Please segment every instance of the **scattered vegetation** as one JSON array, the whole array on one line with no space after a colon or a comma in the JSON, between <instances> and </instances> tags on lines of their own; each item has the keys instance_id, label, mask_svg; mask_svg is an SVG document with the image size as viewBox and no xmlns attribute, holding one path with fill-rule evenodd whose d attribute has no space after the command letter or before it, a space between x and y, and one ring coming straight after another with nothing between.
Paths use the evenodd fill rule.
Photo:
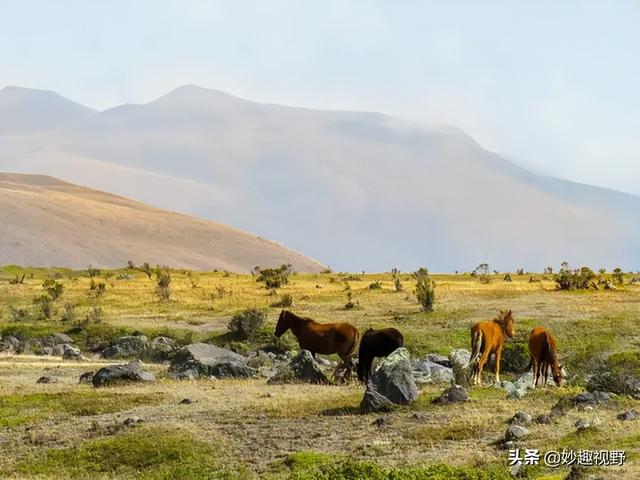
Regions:
<instances>
[{"instance_id":1,"label":"scattered vegetation","mask_svg":"<svg viewBox=\"0 0 640 480\"><path fill-rule=\"evenodd\" d=\"M575 290L597 288L597 275L588 267L583 267L579 269L572 270L567 262L563 262L559 271L554 277L558 290Z\"/></svg>"},{"instance_id":2,"label":"scattered vegetation","mask_svg":"<svg viewBox=\"0 0 640 480\"><path fill-rule=\"evenodd\" d=\"M488 263L483 263L479 265L472 271L471 276L477 277L480 283L487 284L491 282L490 268Z\"/></svg>"},{"instance_id":3,"label":"scattered vegetation","mask_svg":"<svg viewBox=\"0 0 640 480\"><path fill-rule=\"evenodd\" d=\"M52 279L47 279L43 282L42 286L45 291L51 300L57 300L62 294L64 290L64 285Z\"/></svg>"},{"instance_id":4,"label":"scattered vegetation","mask_svg":"<svg viewBox=\"0 0 640 480\"><path fill-rule=\"evenodd\" d=\"M277 268L268 268L262 269L259 267L255 267L255 272L257 272L256 282L264 282L266 289L277 289L289 283L289 277L291 274L291 264L284 264Z\"/></svg>"},{"instance_id":5,"label":"scattered vegetation","mask_svg":"<svg viewBox=\"0 0 640 480\"><path fill-rule=\"evenodd\" d=\"M416 282L415 296L422 307L423 311L429 312L433 311L433 307L435 300L435 282L430 278L428 269L424 268L421 268L412 274L412 275Z\"/></svg>"},{"instance_id":6,"label":"scattered vegetation","mask_svg":"<svg viewBox=\"0 0 640 480\"><path fill-rule=\"evenodd\" d=\"M397 292L401 292L403 289L400 276L400 270L394 267L391 271L393 281L395 290Z\"/></svg>"},{"instance_id":7,"label":"scattered vegetation","mask_svg":"<svg viewBox=\"0 0 640 480\"><path fill-rule=\"evenodd\" d=\"M281 296L279 300L271 304L272 307L277 308L284 308L291 307L293 304L293 298L291 294L287 293L286 293Z\"/></svg>"},{"instance_id":8,"label":"scattered vegetation","mask_svg":"<svg viewBox=\"0 0 640 480\"><path fill-rule=\"evenodd\" d=\"M228 325L228 329L233 335L243 339L252 339L264 325L265 315L264 313L254 308L245 309L244 311L233 316Z\"/></svg>"},{"instance_id":9,"label":"scattered vegetation","mask_svg":"<svg viewBox=\"0 0 640 480\"><path fill-rule=\"evenodd\" d=\"M170 270L167 268L162 269L158 269L156 272L156 293L158 297L161 302L166 302L170 301L172 292L171 287L172 279Z\"/></svg>"}]
</instances>

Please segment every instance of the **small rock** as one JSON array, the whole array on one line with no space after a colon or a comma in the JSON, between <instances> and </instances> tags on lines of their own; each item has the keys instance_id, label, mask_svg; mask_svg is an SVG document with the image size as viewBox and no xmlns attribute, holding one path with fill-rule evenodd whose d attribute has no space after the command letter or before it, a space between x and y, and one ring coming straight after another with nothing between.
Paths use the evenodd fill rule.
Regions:
<instances>
[{"instance_id":1,"label":"small rock","mask_svg":"<svg viewBox=\"0 0 640 480\"><path fill-rule=\"evenodd\" d=\"M597 427L601 425L602 424L601 420L597 417L595 417L591 420L585 418L581 418L577 420L574 424L575 427L580 431L593 427Z\"/></svg>"},{"instance_id":2,"label":"small rock","mask_svg":"<svg viewBox=\"0 0 640 480\"><path fill-rule=\"evenodd\" d=\"M531 423L533 419L531 415L527 413L522 411L517 411L510 420L509 422L513 424L525 425Z\"/></svg>"},{"instance_id":3,"label":"small rock","mask_svg":"<svg viewBox=\"0 0 640 480\"><path fill-rule=\"evenodd\" d=\"M535 422L539 424L545 424L543 425L550 424L552 421L551 416L542 414L535 418Z\"/></svg>"},{"instance_id":4,"label":"small rock","mask_svg":"<svg viewBox=\"0 0 640 480\"><path fill-rule=\"evenodd\" d=\"M360 405L360 413L381 412L393 410L394 404L390 400L376 391L374 387L368 385Z\"/></svg>"},{"instance_id":5,"label":"small rock","mask_svg":"<svg viewBox=\"0 0 640 480\"><path fill-rule=\"evenodd\" d=\"M52 345L63 344L70 344L74 343L73 339L69 336L63 333L54 333L49 337Z\"/></svg>"},{"instance_id":6,"label":"small rock","mask_svg":"<svg viewBox=\"0 0 640 480\"><path fill-rule=\"evenodd\" d=\"M451 362L449 358L443 355L435 354L427 354L424 358L424 359L437 364L441 365L445 367L451 368L452 366Z\"/></svg>"},{"instance_id":7,"label":"small rock","mask_svg":"<svg viewBox=\"0 0 640 480\"><path fill-rule=\"evenodd\" d=\"M512 424L507 429L505 433L505 441L515 441L520 440L528 436L529 432L526 428L520 425Z\"/></svg>"},{"instance_id":8,"label":"small rock","mask_svg":"<svg viewBox=\"0 0 640 480\"><path fill-rule=\"evenodd\" d=\"M93 387L101 387L116 382L147 382L154 381L155 377L152 373L142 370L140 362L135 361L125 365L112 365L104 367L98 370L93 377L92 381Z\"/></svg>"},{"instance_id":9,"label":"small rock","mask_svg":"<svg viewBox=\"0 0 640 480\"><path fill-rule=\"evenodd\" d=\"M79 383L91 383L94 375L94 371L88 371L83 373L82 373L79 379Z\"/></svg>"},{"instance_id":10,"label":"small rock","mask_svg":"<svg viewBox=\"0 0 640 480\"><path fill-rule=\"evenodd\" d=\"M191 404L195 402L189 398L184 398L178 403L183 404Z\"/></svg>"},{"instance_id":11,"label":"small rock","mask_svg":"<svg viewBox=\"0 0 640 480\"><path fill-rule=\"evenodd\" d=\"M382 428L388 425L388 420L384 417L377 417L372 423L372 425L374 425L379 428Z\"/></svg>"},{"instance_id":12,"label":"small rock","mask_svg":"<svg viewBox=\"0 0 640 480\"><path fill-rule=\"evenodd\" d=\"M467 392L465 388L459 385L454 385L444 390L442 394L437 398L433 400L433 403L443 405L448 405L446 404L465 402L469 401L469 397Z\"/></svg>"},{"instance_id":13,"label":"small rock","mask_svg":"<svg viewBox=\"0 0 640 480\"><path fill-rule=\"evenodd\" d=\"M246 358L232 351L212 345L203 343L196 343L184 347L175 354L170 366L170 370L175 378L192 378L191 372L186 376L182 374L190 370L194 372L199 376L212 376L218 378L245 378L253 375L254 370L248 366Z\"/></svg>"},{"instance_id":14,"label":"small rock","mask_svg":"<svg viewBox=\"0 0 640 480\"><path fill-rule=\"evenodd\" d=\"M72 345L68 344L63 344L63 349L62 358L65 359L71 359L76 360L81 359L82 355L80 349Z\"/></svg>"},{"instance_id":15,"label":"small rock","mask_svg":"<svg viewBox=\"0 0 640 480\"><path fill-rule=\"evenodd\" d=\"M421 412L415 412L417 413L413 413L412 418L413 419L419 422L423 422L426 418L426 416Z\"/></svg>"},{"instance_id":16,"label":"small rock","mask_svg":"<svg viewBox=\"0 0 640 480\"><path fill-rule=\"evenodd\" d=\"M123 421L123 425L126 427L130 427L140 423L143 423L143 420L138 418L133 417L129 417Z\"/></svg>"},{"instance_id":17,"label":"small rock","mask_svg":"<svg viewBox=\"0 0 640 480\"><path fill-rule=\"evenodd\" d=\"M638 417L638 413L635 409L631 409L631 410L626 411L617 415L617 419L624 421L634 420Z\"/></svg>"},{"instance_id":18,"label":"small rock","mask_svg":"<svg viewBox=\"0 0 640 480\"><path fill-rule=\"evenodd\" d=\"M58 381L56 377L52 375L45 375L41 377L35 382L38 384L44 384L57 383L57 381Z\"/></svg>"}]
</instances>

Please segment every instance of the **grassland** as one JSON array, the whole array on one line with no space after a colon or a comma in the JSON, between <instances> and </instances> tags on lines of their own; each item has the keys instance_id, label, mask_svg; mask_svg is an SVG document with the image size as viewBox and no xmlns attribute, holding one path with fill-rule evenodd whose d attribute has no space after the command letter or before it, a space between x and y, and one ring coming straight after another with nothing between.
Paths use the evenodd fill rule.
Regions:
<instances>
[{"instance_id":1,"label":"grassland","mask_svg":"<svg viewBox=\"0 0 640 480\"><path fill-rule=\"evenodd\" d=\"M99 390L76 383L80 374L106 363L92 356L85 362L63 361L56 357L0 354L0 475L6 478L375 478L440 479L451 478L506 478L507 453L495 445L505 432L507 420L518 410L545 415L557 401L581 391L580 383L534 391L521 400L505 400L504 391L491 387L472 389L470 403L447 408L430 404L443 387L425 387L416 403L385 415L382 427L373 423L380 415L359 415L356 409L363 391L356 383L342 386L267 385L264 379L179 381L165 378L166 364L144 365L158 374L159 380L151 384L111 387ZM615 290L557 292L551 276L535 275L541 281L529 283L530 275L514 275L510 284L497 275L487 285L468 275L433 275L437 283L435 312L423 313L414 299L411 276L402 274L403 291L396 292L390 274L298 274L274 295L249 275L172 271L171 302L158 302L154 279L138 271L103 271L93 282L105 282L106 293L96 297L87 272L6 267L0 269L0 334L29 337L67 331L81 347L133 332L168 335L184 343L202 339L246 351L275 341L270 335L280 308L271 306L287 293L293 297L292 311L324 321L348 321L360 328L394 326L404 332L407 346L414 357L428 353L448 353L454 348L469 348L468 330L472 322L492 317L499 308L513 308L520 342L535 325L548 326L557 336L560 358L570 372L587 372L591 365L616 353L611 361L635 369L640 349L640 286L626 284ZM602 468L596 472L604 478L640 478L640 421L620 422L615 415L626 408L640 408L637 401L619 397L613 405L588 412L573 411L549 425L532 425L527 448L619 448L627 451L628 461L624 468ZM232 315L251 306L267 312L267 325L256 339L240 344L227 334L226 325ZM65 286L51 319L43 319L32 299L43 294L42 282L52 277ZM531 478L565 478L567 469L550 470L538 467L523 472ZM578 433L572 423L583 416L600 420L600 426ZM35 384L37 378L50 371L61 379L55 384ZM76 327L98 307L102 313L100 321ZM65 305L72 305L75 319L62 321ZM359 307L344 309L349 291ZM122 424L127 417L142 420L126 427ZM368 288L375 280L382 283L382 289ZM25 274L23 284L9 281ZM282 342L293 346L289 333ZM194 401L181 405L183 397Z\"/></svg>"}]
</instances>

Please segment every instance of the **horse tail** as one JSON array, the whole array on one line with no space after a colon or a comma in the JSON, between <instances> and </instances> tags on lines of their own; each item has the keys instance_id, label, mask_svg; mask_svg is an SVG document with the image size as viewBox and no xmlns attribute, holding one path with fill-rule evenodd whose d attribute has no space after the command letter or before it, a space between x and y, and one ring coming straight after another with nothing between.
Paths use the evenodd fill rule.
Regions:
<instances>
[{"instance_id":1,"label":"horse tail","mask_svg":"<svg viewBox=\"0 0 640 480\"><path fill-rule=\"evenodd\" d=\"M483 335L482 331L478 327L478 329L472 331L472 352L471 357L468 364L472 364L476 362L480 357L481 353L482 339Z\"/></svg>"},{"instance_id":2,"label":"horse tail","mask_svg":"<svg viewBox=\"0 0 640 480\"><path fill-rule=\"evenodd\" d=\"M361 338L360 335L359 331L354 326L354 330L355 332L353 342L351 347L347 355L348 360L349 359L353 359L353 358L358 352L360 345Z\"/></svg>"}]
</instances>

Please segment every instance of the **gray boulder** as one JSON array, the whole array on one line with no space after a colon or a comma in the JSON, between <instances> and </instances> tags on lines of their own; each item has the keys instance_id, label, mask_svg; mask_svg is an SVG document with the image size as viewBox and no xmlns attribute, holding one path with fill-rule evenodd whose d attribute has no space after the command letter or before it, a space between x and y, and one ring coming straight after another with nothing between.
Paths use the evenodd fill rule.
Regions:
<instances>
[{"instance_id":1,"label":"gray boulder","mask_svg":"<svg viewBox=\"0 0 640 480\"><path fill-rule=\"evenodd\" d=\"M520 425L514 424L510 424L505 433L505 442L513 441L517 441L522 439L528 436L529 432L526 428Z\"/></svg>"},{"instance_id":2,"label":"gray boulder","mask_svg":"<svg viewBox=\"0 0 640 480\"><path fill-rule=\"evenodd\" d=\"M527 413L522 411L517 411L509 421L509 423L514 424L524 425L529 424L533 421L533 419L531 415Z\"/></svg>"},{"instance_id":3,"label":"gray boulder","mask_svg":"<svg viewBox=\"0 0 640 480\"><path fill-rule=\"evenodd\" d=\"M122 365L112 365L101 368L92 376L92 383L94 387L98 387L107 386L114 383L129 382L147 382L154 381L155 377L152 373L142 370L140 362L135 361L130 363Z\"/></svg>"},{"instance_id":4,"label":"gray boulder","mask_svg":"<svg viewBox=\"0 0 640 480\"><path fill-rule=\"evenodd\" d=\"M395 406L390 400L376 391L372 385L368 385L359 407L361 413L381 412L390 411Z\"/></svg>"},{"instance_id":5,"label":"gray boulder","mask_svg":"<svg viewBox=\"0 0 640 480\"><path fill-rule=\"evenodd\" d=\"M393 403L402 405L406 405L410 404L416 400L418 396L418 390L413 376L409 352L404 348L398 348L388 356L381 361L372 376L370 380L375 390L381 394Z\"/></svg>"},{"instance_id":6,"label":"gray boulder","mask_svg":"<svg viewBox=\"0 0 640 480\"><path fill-rule=\"evenodd\" d=\"M424 359L443 366L446 367L450 368L452 367L450 359L446 356L437 354L427 354L424 358Z\"/></svg>"},{"instance_id":7,"label":"gray boulder","mask_svg":"<svg viewBox=\"0 0 640 480\"><path fill-rule=\"evenodd\" d=\"M246 358L232 351L209 344L201 343L196 343L184 347L177 352L172 360L170 367L170 371L175 378L182 378L181 372L190 371L194 371L200 376L227 377L247 377L252 376L254 372L246 363Z\"/></svg>"},{"instance_id":8,"label":"gray boulder","mask_svg":"<svg viewBox=\"0 0 640 480\"><path fill-rule=\"evenodd\" d=\"M292 358L288 365L282 365L277 369L277 373L270 378L268 383L273 384L277 384L301 381L309 383L327 383L328 381L325 375L313 358L312 354L306 350L302 350Z\"/></svg>"},{"instance_id":9,"label":"gray boulder","mask_svg":"<svg viewBox=\"0 0 640 480\"><path fill-rule=\"evenodd\" d=\"M469 397L467 391L463 386L458 385L454 385L444 390L440 396L433 400L433 403L441 405L448 405L448 404L465 402L469 401Z\"/></svg>"},{"instance_id":10,"label":"gray boulder","mask_svg":"<svg viewBox=\"0 0 640 480\"><path fill-rule=\"evenodd\" d=\"M88 383L92 383L92 380L95 372L93 371L89 371L82 373L79 378L79 383L81 384Z\"/></svg>"},{"instance_id":11,"label":"gray boulder","mask_svg":"<svg viewBox=\"0 0 640 480\"><path fill-rule=\"evenodd\" d=\"M63 349L62 358L65 359L79 360L82 359L82 355L80 350L79 348L69 344L63 344Z\"/></svg>"},{"instance_id":12,"label":"gray boulder","mask_svg":"<svg viewBox=\"0 0 640 480\"><path fill-rule=\"evenodd\" d=\"M20 345L20 341L15 337L10 335L4 338L0 344L0 351L4 351L12 353L16 351Z\"/></svg>"},{"instance_id":13,"label":"gray boulder","mask_svg":"<svg viewBox=\"0 0 640 480\"><path fill-rule=\"evenodd\" d=\"M455 381L455 384L465 387L469 387L471 379L471 369L472 367L469 363L472 354L467 350L461 349L451 351L449 358Z\"/></svg>"},{"instance_id":14,"label":"gray boulder","mask_svg":"<svg viewBox=\"0 0 640 480\"><path fill-rule=\"evenodd\" d=\"M591 392L602 391L617 394L628 395L636 399L640 399L640 379L633 375L623 372L618 372L607 371L600 372L590 377L587 386L587 390Z\"/></svg>"},{"instance_id":15,"label":"gray boulder","mask_svg":"<svg viewBox=\"0 0 640 480\"><path fill-rule=\"evenodd\" d=\"M68 335L63 333L54 333L49 337L49 341L51 346L61 344L70 344L74 343L73 339Z\"/></svg>"},{"instance_id":16,"label":"gray boulder","mask_svg":"<svg viewBox=\"0 0 640 480\"><path fill-rule=\"evenodd\" d=\"M39 378L36 382L38 384L44 384L57 383L58 379L54 375L48 374Z\"/></svg>"},{"instance_id":17,"label":"gray boulder","mask_svg":"<svg viewBox=\"0 0 640 480\"><path fill-rule=\"evenodd\" d=\"M631 409L631 410L626 411L617 415L617 418L622 421L627 421L634 420L638 417L638 413L635 409Z\"/></svg>"},{"instance_id":18,"label":"gray boulder","mask_svg":"<svg viewBox=\"0 0 640 480\"><path fill-rule=\"evenodd\" d=\"M124 336L117 339L116 342L102 351L102 357L111 359L114 358L121 358L140 357L150 346L148 339L145 335L137 335L135 336Z\"/></svg>"},{"instance_id":19,"label":"gray boulder","mask_svg":"<svg viewBox=\"0 0 640 480\"><path fill-rule=\"evenodd\" d=\"M415 380L418 385L422 385L444 383L452 383L455 379L452 368L446 367L438 363L436 363L426 358L423 359L413 364L413 375Z\"/></svg>"}]
</instances>

